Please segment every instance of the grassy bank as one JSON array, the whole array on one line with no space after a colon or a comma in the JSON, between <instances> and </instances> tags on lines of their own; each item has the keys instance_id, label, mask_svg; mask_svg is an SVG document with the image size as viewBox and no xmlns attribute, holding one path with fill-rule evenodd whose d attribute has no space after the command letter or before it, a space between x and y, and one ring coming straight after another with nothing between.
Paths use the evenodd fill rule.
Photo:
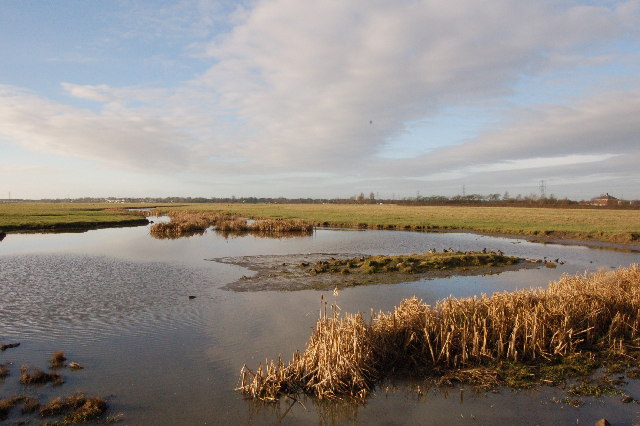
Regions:
<instances>
[{"instance_id":1,"label":"grassy bank","mask_svg":"<svg viewBox=\"0 0 640 426\"><path fill-rule=\"evenodd\" d=\"M521 235L533 237L538 237L610 242L624 244L640 244L640 210L576 209L493 207L374 205L296 204L191 204L179 208L192 210L239 214L247 217L299 219L311 222L318 226L351 227L378 229L397 229L422 231L453 230L469 230L478 232Z\"/></svg>"},{"instance_id":2,"label":"grassy bank","mask_svg":"<svg viewBox=\"0 0 640 426\"><path fill-rule=\"evenodd\" d=\"M415 298L406 299L391 312L375 314L366 322L361 314L321 315L304 351L295 353L289 363L269 362L253 371L246 367L242 368L240 390L247 396L267 401L277 401L281 396L303 393L322 399L341 398L364 400L381 379L399 374L438 377L444 380L518 386L534 383L558 384L571 377L588 375L603 366L617 372L635 368L628 376L637 375L640 337L640 267L634 265L614 271L563 277L545 289L534 289L469 298L450 298L442 300L432 307ZM589 389L590 384L586 381L583 388ZM577 387L576 393L584 391Z\"/></svg>"},{"instance_id":3,"label":"grassy bank","mask_svg":"<svg viewBox=\"0 0 640 426\"><path fill-rule=\"evenodd\" d=\"M53 231L93 229L101 227L118 226L128 226L139 225L148 223L142 214L125 210L125 208L139 207L135 205L118 205L117 209L113 204L103 203L98 204L86 203L1 203L0 208L0 232L31 231Z\"/></svg>"}]
</instances>

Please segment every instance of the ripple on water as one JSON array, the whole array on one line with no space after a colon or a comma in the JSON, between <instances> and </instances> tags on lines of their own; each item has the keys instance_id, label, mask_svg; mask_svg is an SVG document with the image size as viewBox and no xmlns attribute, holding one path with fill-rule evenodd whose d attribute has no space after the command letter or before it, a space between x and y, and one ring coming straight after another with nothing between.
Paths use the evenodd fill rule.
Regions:
<instances>
[{"instance_id":1,"label":"ripple on water","mask_svg":"<svg viewBox=\"0 0 640 426\"><path fill-rule=\"evenodd\" d=\"M160 323L170 328L197 322L199 316L198 299L190 301L187 296L193 294L201 294L202 290L213 285L212 279L202 271L184 266L159 262L132 262L106 257L51 254L4 256L0 259L0 322L3 326L0 335L9 336L52 337L62 339L72 336L76 339L81 336L89 340L111 335L146 333L155 329Z\"/></svg>"}]
</instances>

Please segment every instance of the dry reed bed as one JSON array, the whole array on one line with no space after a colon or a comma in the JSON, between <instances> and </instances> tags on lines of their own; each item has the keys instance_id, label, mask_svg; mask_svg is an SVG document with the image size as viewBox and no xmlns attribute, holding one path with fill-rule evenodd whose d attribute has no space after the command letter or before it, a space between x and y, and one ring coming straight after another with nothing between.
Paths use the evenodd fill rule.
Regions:
<instances>
[{"instance_id":1,"label":"dry reed bed","mask_svg":"<svg viewBox=\"0 0 640 426\"><path fill-rule=\"evenodd\" d=\"M296 352L289 363L268 361L254 372L245 366L241 369L241 384L238 389L247 396L266 401L277 401L280 396L302 392L323 399L348 397L363 400L379 380L394 372L418 372L423 375L442 374L455 369L481 366L503 361L551 361L574 355L584 350L623 352L637 347L640 327L640 266L634 265L619 270L563 277L545 289L533 289L469 298L446 298L432 307L415 298L404 299L392 312L375 314L367 323L360 314L330 315L322 314L303 353Z\"/></svg>"},{"instance_id":2,"label":"dry reed bed","mask_svg":"<svg viewBox=\"0 0 640 426\"><path fill-rule=\"evenodd\" d=\"M226 234L238 234L249 233L263 236L267 235L300 234L311 234L313 230L313 224L300 220L274 219L258 219L250 223L247 219L225 213L207 212L185 211L176 210L163 213L170 217L171 221L167 223L155 223L150 230L152 235L159 238L174 238L204 233L209 227L215 227L216 231Z\"/></svg>"}]
</instances>

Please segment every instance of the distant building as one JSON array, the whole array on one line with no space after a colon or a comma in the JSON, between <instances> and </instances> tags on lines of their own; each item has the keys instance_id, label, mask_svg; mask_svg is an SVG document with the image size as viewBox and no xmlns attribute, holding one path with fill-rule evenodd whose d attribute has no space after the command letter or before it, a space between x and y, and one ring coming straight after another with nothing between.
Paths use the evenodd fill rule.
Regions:
<instances>
[{"instance_id":1,"label":"distant building","mask_svg":"<svg viewBox=\"0 0 640 426\"><path fill-rule=\"evenodd\" d=\"M592 199L590 204L596 206L617 206L621 204L623 200L621 200L606 193L606 194L596 197Z\"/></svg>"}]
</instances>

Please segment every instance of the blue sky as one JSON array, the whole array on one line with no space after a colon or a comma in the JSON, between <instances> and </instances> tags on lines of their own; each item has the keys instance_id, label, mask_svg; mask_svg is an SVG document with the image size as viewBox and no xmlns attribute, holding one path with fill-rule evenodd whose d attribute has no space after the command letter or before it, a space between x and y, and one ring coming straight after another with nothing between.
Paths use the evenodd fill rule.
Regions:
<instances>
[{"instance_id":1,"label":"blue sky","mask_svg":"<svg viewBox=\"0 0 640 426\"><path fill-rule=\"evenodd\" d=\"M634 200L640 196L640 0L618 1L543 0L529 4L516 0L446 2L432 0L299 2L294 0L56 1L0 0L0 198L33 198L99 196L234 196L343 197L371 191L383 196L450 195L465 193L537 194L541 179L555 196L586 199L604 192Z\"/></svg>"}]
</instances>

